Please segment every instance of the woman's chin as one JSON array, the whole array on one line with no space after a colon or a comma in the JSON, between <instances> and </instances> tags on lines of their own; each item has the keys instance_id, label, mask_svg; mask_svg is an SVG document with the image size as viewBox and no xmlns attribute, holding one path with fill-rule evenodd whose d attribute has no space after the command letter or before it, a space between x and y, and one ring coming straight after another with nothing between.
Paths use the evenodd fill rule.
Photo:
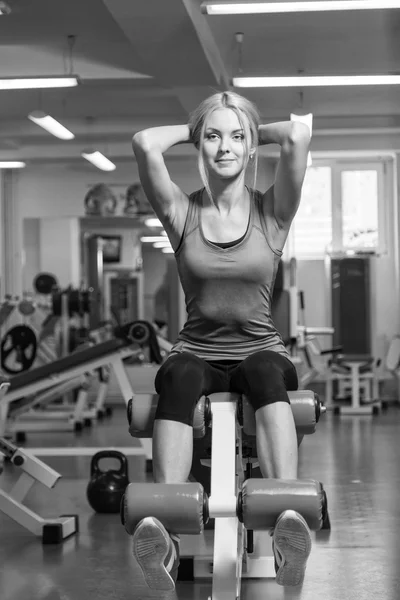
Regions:
<instances>
[{"instance_id":1,"label":"woman's chin","mask_svg":"<svg viewBox=\"0 0 400 600\"><path fill-rule=\"evenodd\" d=\"M230 180L237 179L242 174L242 170L238 170L237 168L233 169L231 166L231 168L227 168L221 169L221 168L209 171L209 175L218 179Z\"/></svg>"}]
</instances>

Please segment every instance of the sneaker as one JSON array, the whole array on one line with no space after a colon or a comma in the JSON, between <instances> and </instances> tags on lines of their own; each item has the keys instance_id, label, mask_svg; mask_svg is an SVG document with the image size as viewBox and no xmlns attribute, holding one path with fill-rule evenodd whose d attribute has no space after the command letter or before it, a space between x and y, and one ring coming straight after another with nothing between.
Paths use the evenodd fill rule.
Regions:
<instances>
[{"instance_id":1,"label":"sneaker","mask_svg":"<svg viewBox=\"0 0 400 600\"><path fill-rule=\"evenodd\" d=\"M279 585L286 586L293 586L300 585L304 579L306 564L311 551L311 536L309 528L304 518L298 513L292 510L286 510L277 519L273 535L273 549L275 561L276 581Z\"/></svg>"},{"instance_id":2,"label":"sneaker","mask_svg":"<svg viewBox=\"0 0 400 600\"><path fill-rule=\"evenodd\" d=\"M149 588L153 590L164 591L170 591L174 590L179 566L179 537L173 534L169 534L160 521L152 517L148 517L140 521L133 534L133 554L143 573L146 582Z\"/></svg>"}]
</instances>

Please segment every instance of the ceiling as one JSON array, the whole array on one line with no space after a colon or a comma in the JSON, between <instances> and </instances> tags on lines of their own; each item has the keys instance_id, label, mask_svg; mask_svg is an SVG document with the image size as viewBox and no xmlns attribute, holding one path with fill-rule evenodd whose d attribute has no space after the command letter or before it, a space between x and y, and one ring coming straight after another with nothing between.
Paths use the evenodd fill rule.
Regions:
<instances>
[{"instance_id":1,"label":"ceiling","mask_svg":"<svg viewBox=\"0 0 400 600\"><path fill-rule=\"evenodd\" d=\"M0 160L22 158L28 161L80 161L81 149L91 146L102 151L115 162L132 159L131 138L134 132L146 126L187 122L188 114L201 100L215 91L229 88L232 76L240 70L243 75L350 74L383 74L400 72L400 10L278 14L272 15L207 16L200 12L200 0L44 0L6 0L12 10L10 15L0 17L0 76L63 75L73 71L83 81L79 87L66 90L0 91ZM286 120L292 111L312 112L314 116L314 136L324 131L381 131L400 137L400 86L305 88L303 95L301 89L246 89L236 90L257 103L264 121ZM72 142L61 142L27 119L29 112L42 109L60 121L76 135ZM235 40L236 32L245 33L240 57ZM72 35L75 40L71 54L67 38ZM174 153L191 152L192 148L180 147Z\"/></svg>"}]
</instances>

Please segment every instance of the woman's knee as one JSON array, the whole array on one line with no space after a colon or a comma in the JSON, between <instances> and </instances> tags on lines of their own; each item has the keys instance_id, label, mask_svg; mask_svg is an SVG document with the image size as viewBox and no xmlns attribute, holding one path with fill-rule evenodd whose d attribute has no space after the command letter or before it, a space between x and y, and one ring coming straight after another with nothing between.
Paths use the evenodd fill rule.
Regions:
<instances>
[{"instance_id":1,"label":"woman's knee","mask_svg":"<svg viewBox=\"0 0 400 600\"><path fill-rule=\"evenodd\" d=\"M169 388L178 386L179 390L187 384L191 384L195 386L197 382L201 382L204 375L204 368L203 361L194 355L187 352L174 355L168 358L158 371L155 380L155 388L157 393L161 393L165 385Z\"/></svg>"},{"instance_id":2,"label":"woman's knee","mask_svg":"<svg viewBox=\"0 0 400 600\"><path fill-rule=\"evenodd\" d=\"M191 426L193 423L193 418L195 407L201 396L204 386L204 368L203 361L197 357L189 353L181 353L178 355L173 355L162 365L157 374L155 382L155 388L159 396L155 419L164 419L177 421Z\"/></svg>"},{"instance_id":3,"label":"woman's knee","mask_svg":"<svg viewBox=\"0 0 400 600\"><path fill-rule=\"evenodd\" d=\"M288 389L297 389L297 374L294 366L284 357L268 351L254 354L245 359L241 365L241 370L246 382L248 400L255 411L264 406L278 402L283 402L291 404L287 393Z\"/></svg>"}]
</instances>

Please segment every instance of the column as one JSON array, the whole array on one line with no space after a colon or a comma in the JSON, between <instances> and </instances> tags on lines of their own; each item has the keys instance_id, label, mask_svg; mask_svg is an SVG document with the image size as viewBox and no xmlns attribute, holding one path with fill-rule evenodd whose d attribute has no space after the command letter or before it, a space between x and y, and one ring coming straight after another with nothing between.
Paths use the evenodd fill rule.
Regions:
<instances>
[{"instance_id":1,"label":"column","mask_svg":"<svg viewBox=\"0 0 400 600\"><path fill-rule=\"evenodd\" d=\"M22 223L20 218L19 201L17 192L17 188L19 173L10 169L5 170L0 170L0 219L1 227L0 232L1 236L0 245L0 265L1 270L0 274L1 278L0 283L0 298L4 298L5 294L17 295L21 297L22 293L22 277L23 261L22 238Z\"/></svg>"},{"instance_id":2,"label":"column","mask_svg":"<svg viewBox=\"0 0 400 600\"><path fill-rule=\"evenodd\" d=\"M42 272L48 272L54 275L63 289L71 284L74 288L79 287L81 275L80 262L80 227L78 218L44 218L40 220L40 268Z\"/></svg>"}]
</instances>

